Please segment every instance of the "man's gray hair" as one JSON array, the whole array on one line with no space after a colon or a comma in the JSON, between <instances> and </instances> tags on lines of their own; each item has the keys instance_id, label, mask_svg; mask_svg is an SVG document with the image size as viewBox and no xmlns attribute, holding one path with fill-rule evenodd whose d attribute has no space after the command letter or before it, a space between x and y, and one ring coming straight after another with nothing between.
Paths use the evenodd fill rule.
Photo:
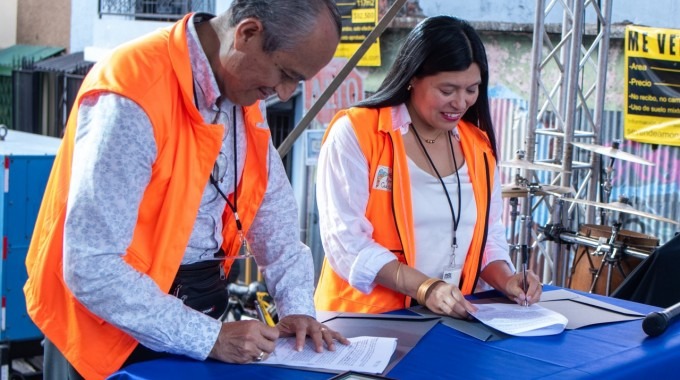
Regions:
<instances>
[{"instance_id":1,"label":"man's gray hair","mask_svg":"<svg viewBox=\"0 0 680 380\"><path fill-rule=\"evenodd\" d=\"M246 18L253 17L259 19L263 24L265 36L263 50L269 52L280 50L290 50L296 47L300 40L314 32L313 28L319 14L327 10L330 14L339 36L341 29L341 20L338 8L334 0L234 0L229 9L229 26L233 27Z\"/></svg>"}]
</instances>

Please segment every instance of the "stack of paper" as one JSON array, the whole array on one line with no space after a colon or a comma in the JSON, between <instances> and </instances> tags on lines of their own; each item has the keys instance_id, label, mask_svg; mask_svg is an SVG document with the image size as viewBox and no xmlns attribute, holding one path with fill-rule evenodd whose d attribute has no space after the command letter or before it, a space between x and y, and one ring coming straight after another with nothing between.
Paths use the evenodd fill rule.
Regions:
<instances>
[{"instance_id":1,"label":"stack of paper","mask_svg":"<svg viewBox=\"0 0 680 380\"><path fill-rule=\"evenodd\" d=\"M349 338L351 345L344 345L336 342L334 351L325 351L318 354L314 349L313 344L309 338L301 352L295 351L295 338L291 337L278 339L275 350L267 359L259 364L284 366L334 372L354 371L367 373L380 374L385 370L397 346L397 338L373 337L364 336Z\"/></svg>"},{"instance_id":2,"label":"stack of paper","mask_svg":"<svg viewBox=\"0 0 680 380\"><path fill-rule=\"evenodd\" d=\"M528 307L516 304L502 303L491 303L487 304L478 304L474 305L479 309L472 315L478 320L488 326L507 334L518 336L529 336L552 335L561 333L565 328L568 322L567 318L561 314L535 304Z\"/></svg>"}]
</instances>

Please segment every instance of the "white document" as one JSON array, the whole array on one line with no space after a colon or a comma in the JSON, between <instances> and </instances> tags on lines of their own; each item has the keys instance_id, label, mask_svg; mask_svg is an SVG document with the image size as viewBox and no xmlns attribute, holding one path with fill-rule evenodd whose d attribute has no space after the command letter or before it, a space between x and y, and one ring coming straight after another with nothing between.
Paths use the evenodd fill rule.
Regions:
<instances>
[{"instance_id":1,"label":"white document","mask_svg":"<svg viewBox=\"0 0 680 380\"><path fill-rule=\"evenodd\" d=\"M552 335L561 333L565 328L568 322L567 318L561 314L543 307L537 304L534 304L528 307L517 304L495 303L487 304L474 304L479 310L472 315L477 319L484 324L507 334L518 336L531 336Z\"/></svg>"},{"instance_id":2,"label":"white document","mask_svg":"<svg viewBox=\"0 0 680 380\"><path fill-rule=\"evenodd\" d=\"M295 351L295 337L278 338L275 350L267 359L258 364L280 365L325 371L342 372L350 370L367 373L380 374L385 370L397 346L397 338L361 336L347 339L352 343L348 346L336 342L334 351L324 351L318 354L314 349L313 343L308 339L302 351Z\"/></svg>"}]
</instances>

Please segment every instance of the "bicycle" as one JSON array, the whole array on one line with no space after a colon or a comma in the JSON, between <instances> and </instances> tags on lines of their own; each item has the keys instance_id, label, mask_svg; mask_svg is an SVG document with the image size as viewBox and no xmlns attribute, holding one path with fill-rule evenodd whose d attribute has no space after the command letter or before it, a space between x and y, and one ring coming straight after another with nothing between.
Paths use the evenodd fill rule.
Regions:
<instances>
[{"instance_id":1,"label":"bicycle","mask_svg":"<svg viewBox=\"0 0 680 380\"><path fill-rule=\"evenodd\" d=\"M262 320L271 325L278 323L278 317L275 304L273 298L268 292L265 284L259 280L246 284L236 282L228 284L227 289L229 295L227 308L221 319L223 321L229 322L250 319Z\"/></svg>"}]
</instances>

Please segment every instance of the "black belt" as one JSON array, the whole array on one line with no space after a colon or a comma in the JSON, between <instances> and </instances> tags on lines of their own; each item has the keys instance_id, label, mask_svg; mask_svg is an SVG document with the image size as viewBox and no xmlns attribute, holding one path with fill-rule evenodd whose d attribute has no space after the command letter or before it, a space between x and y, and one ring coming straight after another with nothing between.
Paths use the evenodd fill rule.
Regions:
<instances>
[{"instance_id":1,"label":"black belt","mask_svg":"<svg viewBox=\"0 0 680 380\"><path fill-rule=\"evenodd\" d=\"M169 292L172 295L182 300L186 306L199 311L216 319L220 318L226 309L228 301L227 280L224 270L223 261L209 260L180 266Z\"/></svg>"}]
</instances>

